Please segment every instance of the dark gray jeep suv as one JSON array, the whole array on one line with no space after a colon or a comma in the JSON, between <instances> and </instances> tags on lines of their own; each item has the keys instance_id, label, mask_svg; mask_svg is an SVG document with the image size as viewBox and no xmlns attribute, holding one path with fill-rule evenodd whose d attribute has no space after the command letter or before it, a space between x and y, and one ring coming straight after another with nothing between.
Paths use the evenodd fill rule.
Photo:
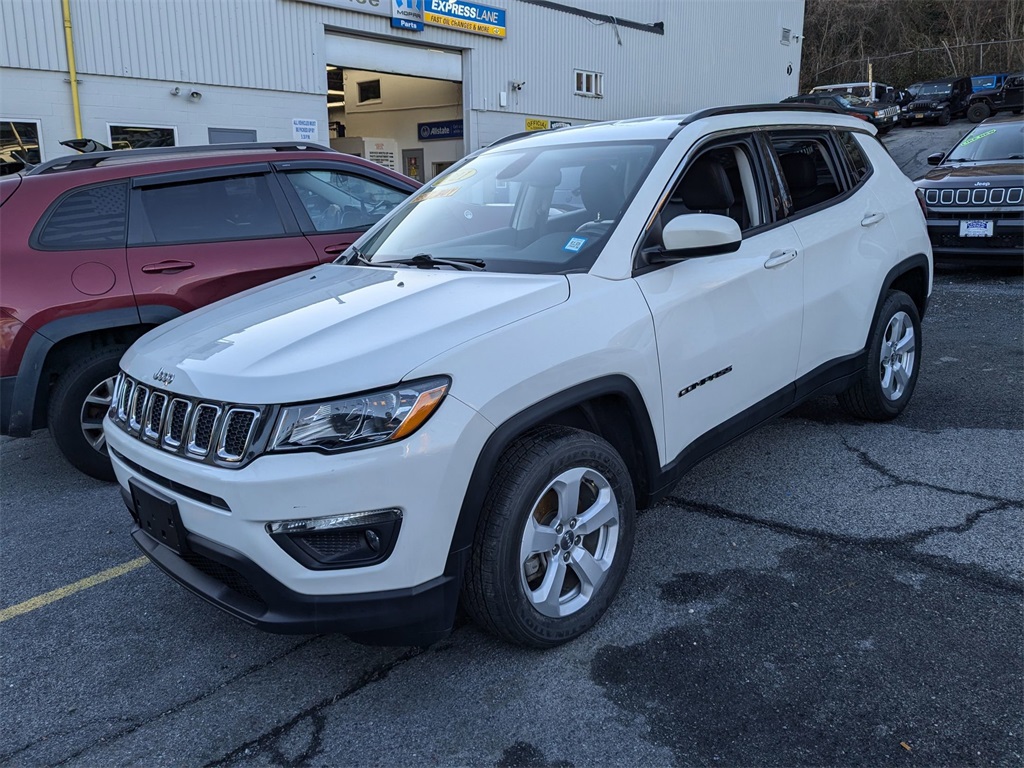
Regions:
<instances>
[{"instance_id":1,"label":"dark gray jeep suv","mask_svg":"<svg viewBox=\"0 0 1024 768\"><path fill-rule=\"evenodd\" d=\"M1000 116L982 122L961 139L947 152L930 155L927 162L937 166L915 182L923 194L927 212L927 225L936 261L953 261L976 264L1022 264L1024 257L1024 117Z\"/></svg>"}]
</instances>

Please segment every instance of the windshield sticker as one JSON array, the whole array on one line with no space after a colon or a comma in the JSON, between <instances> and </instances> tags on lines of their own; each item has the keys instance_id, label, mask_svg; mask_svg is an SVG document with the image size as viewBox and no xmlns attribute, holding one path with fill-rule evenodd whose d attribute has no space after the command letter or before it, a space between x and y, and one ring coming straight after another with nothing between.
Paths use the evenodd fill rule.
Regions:
<instances>
[{"instance_id":1,"label":"windshield sticker","mask_svg":"<svg viewBox=\"0 0 1024 768\"><path fill-rule=\"evenodd\" d=\"M442 198L448 198L453 196L459 191L460 187L453 187L446 189L434 189L419 195L415 198L415 202L419 203L428 200Z\"/></svg>"},{"instance_id":2,"label":"windshield sticker","mask_svg":"<svg viewBox=\"0 0 1024 768\"><path fill-rule=\"evenodd\" d=\"M451 173L434 182L431 186L438 187L458 183L470 178L478 172L473 168L462 168Z\"/></svg>"},{"instance_id":3,"label":"windshield sticker","mask_svg":"<svg viewBox=\"0 0 1024 768\"><path fill-rule=\"evenodd\" d=\"M996 133L998 131L995 129L990 129L988 131L965 138L960 145L961 147L966 146L974 142L991 135Z\"/></svg>"},{"instance_id":4,"label":"windshield sticker","mask_svg":"<svg viewBox=\"0 0 1024 768\"><path fill-rule=\"evenodd\" d=\"M588 238L582 237L571 237L563 248L563 251L578 253L587 242Z\"/></svg>"}]
</instances>

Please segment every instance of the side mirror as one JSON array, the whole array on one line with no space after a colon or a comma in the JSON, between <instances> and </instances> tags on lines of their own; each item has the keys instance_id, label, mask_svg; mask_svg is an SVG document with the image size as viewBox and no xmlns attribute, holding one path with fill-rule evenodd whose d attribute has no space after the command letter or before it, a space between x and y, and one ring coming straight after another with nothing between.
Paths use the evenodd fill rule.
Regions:
<instances>
[{"instance_id":1,"label":"side mirror","mask_svg":"<svg viewBox=\"0 0 1024 768\"><path fill-rule=\"evenodd\" d=\"M723 215L694 213L679 215L669 221L663 228L662 235L665 250L650 257L650 263L661 263L734 252L740 247L742 236L739 226L733 219Z\"/></svg>"},{"instance_id":2,"label":"side mirror","mask_svg":"<svg viewBox=\"0 0 1024 768\"><path fill-rule=\"evenodd\" d=\"M942 161L945 154L941 152L931 154L927 157L927 161L929 165L939 165Z\"/></svg>"}]
</instances>

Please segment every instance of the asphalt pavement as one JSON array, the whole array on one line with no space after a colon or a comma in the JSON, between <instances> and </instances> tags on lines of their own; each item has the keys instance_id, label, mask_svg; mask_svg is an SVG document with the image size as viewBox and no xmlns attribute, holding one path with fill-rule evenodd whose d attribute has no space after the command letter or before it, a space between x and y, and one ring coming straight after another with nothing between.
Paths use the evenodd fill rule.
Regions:
<instances>
[{"instance_id":1,"label":"asphalt pavement","mask_svg":"<svg viewBox=\"0 0 1024 768\"><path fill-rule=\"evenodd\" d=\"M844 416L831 397L813 400L704 462L684 477L669 499L639 516L635 551L623 589L602 623L576 642L544 652L512 648L463 620L450 638L427 649L367 648L335 636L278 636L260 633L206 605L139 558L118 489L78 474L63 461L46 433L0 442L0 645L3 687L0 765L414 766L418 765L561 766L1020 765L1024 757L1024 287L1019 271L939 271L923 330L921 379L908 410L892 424L864 424Z\"/></svg>"}]
</instances>

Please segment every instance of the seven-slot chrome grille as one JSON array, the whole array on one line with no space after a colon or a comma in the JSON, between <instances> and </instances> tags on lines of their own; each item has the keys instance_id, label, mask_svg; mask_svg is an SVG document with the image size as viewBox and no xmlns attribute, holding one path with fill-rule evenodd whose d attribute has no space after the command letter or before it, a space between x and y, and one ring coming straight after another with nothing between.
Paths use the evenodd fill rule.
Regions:
<instances>
[{"instance_id":1,"label":"seven-slot chrome grille","mask_svg":"<svg viewBox=\"0 0 1024 768\"><path fill-rule=\"evenodd\" d=\"M930 188L925 191L925 203L930 206L1013 205L1020 205L1024 199L1024 187L1003 188L973 187L969 188Z\"/></svg>"},{"instance_id":2,"label":"seven-slot chrome grille","mask_svg":"<svg viewBox=\"0 0 1024 768\"><path fill-rule=\"evenodd\" d=\"M232 404L186 397L155 389L129 377L122 372L118 376L109 415L115 424L129 434L171 453L195 460L229 466L240 466L252 446L266 408L259 406Z\"/></svg>"}]
</instances>

